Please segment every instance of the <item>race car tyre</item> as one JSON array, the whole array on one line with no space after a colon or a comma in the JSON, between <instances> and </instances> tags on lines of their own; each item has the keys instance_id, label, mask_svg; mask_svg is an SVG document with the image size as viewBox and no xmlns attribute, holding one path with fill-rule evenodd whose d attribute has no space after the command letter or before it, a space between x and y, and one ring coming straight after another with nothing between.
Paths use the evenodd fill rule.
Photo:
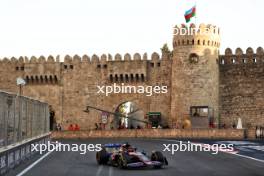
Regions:
<instances>
[{"instance_id":1,"label":"race car tyre","mask_svg":"<svg viewBox=\"0 0 264 176\"><path fill-rule=\"evenodd\" d=\"M118 168L123 169L124 168L123 161L120 157L118 160Z\"/></svg>"},{"instance_id":2,"label":"race car tyre","mask_svg":"<svg viewBox=\"0 0 264 176\"><path fill-rule=\"evenodd\" d=\"M118 159L117 164L118 162L118 168L122 169L126 168L126 164L127 162L125 158L123 157L125 156L119 156Z\"/></svg>"},{"instance_id":3,"label":"race car tyre","mask_svg":"<svg viewBox=\"0 0 264 176\"><path fill-rule=\"evenodd\" d=\"M108 155L105 149L102 149L102 150L96 153L96 158L97 162L99 165L103 164L107 164L109 157L108 159Z\"/></svg>"},{"instance_id":4,"label":"race car tyre","mask_svg":"<svg viewBox=\"0 0 264 176\"><path fill-rule=\"evenodd\" d=\"M158 161L162 163L162 165L160 166L155 166L155 168L161 168L164 164L167 165L168 165L167 159L166 159L160 151L154 151L151 155L151 161Z\"/></svg>"}]
</instances>

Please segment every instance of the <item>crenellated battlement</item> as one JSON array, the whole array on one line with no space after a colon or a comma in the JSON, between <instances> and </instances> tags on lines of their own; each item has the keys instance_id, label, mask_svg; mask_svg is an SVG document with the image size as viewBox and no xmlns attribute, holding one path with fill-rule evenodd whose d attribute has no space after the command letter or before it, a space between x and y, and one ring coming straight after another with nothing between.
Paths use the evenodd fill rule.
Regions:
<instances>
[{"instance_id":1,"label":"crenellated battlement","mask_svg":"<svg viewBox=\"0 0 264 176\"><path fill-rule=\"evenodd\" d=\"M204 24L200 24L197 28L195 24L190 24L190 26L186 26L185 24L180 24L182 25L177 25L174 27L173 36L174 34L173 41L173 47L179 47L188 46L188 47L192 45L200 46L213 47L219 48L220 46L220 30L219 28L215 26L210 24L206 25Z\"/></svg>"},{"instance_id":2,"label":"crenellated battlement","mask_svg":"<svg viewBox=\"0 0 264 176\"><path fill-rule=\"evenodd\" d=\"M132 55L128 53L122 55L118 53L113 56L110 54L106 54L98 55L94 54L91 56L86 55L81 56L77 55L69 56L71 55L66 55L63 62L60 62L60 56L58 55L55 57L51 55L47 57L43 56L38 57L34 56L28 57L22 57L22 56L18 58L12 57L10 59L6 58L0 61L0 66L4 67L8 66L14 73L24 78L28 84L59 84L62 79L63 75L71 75L77 72L87 70L89 74L99 76L103 80L110 80L110 82L116 81L116 82L124 80L146 80L149 70L159 70L158 68L162 66L170 66L170 63L161 62L164 61L170 61L170 55L164 53L161 57L157 52L153 52L149 60L147 53L142 54L136 53Z\"/></svg>"},{"instance_id":3,"label":"crenellated battlement","mask_svg":"<svg viewBox=\"0 0 264 176\"><path fill-rule=\"evenodd\" d=\"M220 55L219 58L219 64L223 66L224 65L229 65L248 64L264 64L264 51L262 47L258 47L255 53L251 47L249 47L248 49L247 47L245 54L241 48L237 48L233 54L232 50L229 48L227 48L224 55Z\"/></svg>"},{"instance_id":4,"label":"crenellated battlement","mask_svg":"<svg viewBox=\"0 0 264 176\"><path fill-rule=\"evenodd\" d=\"M5 57L6 58L0 59L0 65L1 63L20 64L35 64L42 63L40 64L50 63L71 63L75 64L82 63L91 63L89 64L98 63L103 63L111 61L111 62L116 61L134 61L149 60L153 60L170 59L167 57L160 57L159 53L153 52L150 59L148 59L148 56L146 52L142 55L138 53L136 53L132 55L128 53L127 53L122 56L122 55L118 53L113 56L110 54L103 54L100 56L93 54L91 57L85 54L86 55L81 56L77 55L77 54L73 56L67 55L64 57L64 61L62 62L60 60L60 55L55 56L57 57L51 55L47 57L43 56L38 57L34 56L29 57L31 58L20 56L19 58L11 57L10 59Z\"/></svg>"},{"instance_id":5,"label":"crenellated battlement","mask_svg":"<svg viewBox=\"0 0 264 176\"><path fill-rule=\"evenodd\" d=\"M9 58L11 59L4 57L6 58L0 59L0 63L5 63L16 64L20 64L37 63L51 63L60 62L60 56L58 55L55 57L50 55L46 58L45 56L35 57L37 56L31 56L30 58L26 56L25 57L21 56L19 58L13 57Z\"/></svg>"},{"instance_id":6,"label":"crenellated battlement","mask_svg":"<svg viewBox=\"0 0 264 176\"><path fill-rule=\"evenodd\" d=\"M101 56L94 54L90 57L88 55L84 55L81 57L77 55L72 56L66 55L64 58L64 63L92 63L101 63L119 61L134 61L149 60L153 60L168 59L165 57L160 57L159 53L153 52L150 59L148 59L148 57L147 53L145 53L142 55L138 53L136 53L132 55L128 53L126 53L123 55L122 55L118 53L113 56L114 55L108 54L102 54Z\"/></svg>"}]
</instances>

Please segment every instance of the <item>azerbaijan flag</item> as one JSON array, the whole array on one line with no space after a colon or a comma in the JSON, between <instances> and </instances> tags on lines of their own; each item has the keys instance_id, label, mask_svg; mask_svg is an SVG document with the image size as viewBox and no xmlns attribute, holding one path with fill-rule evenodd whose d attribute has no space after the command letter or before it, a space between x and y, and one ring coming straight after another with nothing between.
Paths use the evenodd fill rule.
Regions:
<instances>
[{"instance_id":1,"label":"azerbaijan flag","mask_svg":"<svg viewBox=\"0 0 264 176\"><path fill-rule=\"evenodd\" d=\"M189 10L185 12L184 16L185 16L186 23L190 22L191 18L195 16L196 14L196 6L193 7Z\"/></svg>"}]
</instances>

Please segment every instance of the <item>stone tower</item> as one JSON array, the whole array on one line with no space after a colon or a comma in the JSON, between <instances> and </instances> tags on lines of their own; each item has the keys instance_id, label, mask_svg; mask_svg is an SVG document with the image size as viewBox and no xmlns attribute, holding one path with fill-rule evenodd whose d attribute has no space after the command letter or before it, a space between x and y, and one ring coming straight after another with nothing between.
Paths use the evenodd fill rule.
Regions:
<instances>
[{"instance_id":1,"label":"stone tower","mask_svg":"<svg viewBox=\"0 0 264 176\"><path fill-rule=\"evenodd\" d=\"M171 110L171 114L174 124L183 125L183 120L190 119L193 127L195 127L193 119L202 113L207 115L202 116L205 118L196 118L198 123L197 127L208 127L209 121L213 121L215 125L218 121L219 115L219 68L218 62L220 41L219 28L212 25L201 24L198 28L193 23L189 27L183 24L179 26L174 27L173 45L172 77Z\"/></svg>"}]
</instances>

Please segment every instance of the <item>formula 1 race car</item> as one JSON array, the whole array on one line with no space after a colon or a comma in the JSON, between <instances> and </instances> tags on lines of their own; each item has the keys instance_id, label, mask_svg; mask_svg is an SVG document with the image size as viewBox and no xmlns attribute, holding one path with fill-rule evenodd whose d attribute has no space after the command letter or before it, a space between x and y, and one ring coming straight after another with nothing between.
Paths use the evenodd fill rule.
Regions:
<instances>
[{"instance_id":1,"label":"formula 1 race car","mask_svg":"<svg viewBox=\"0 0 264 176\"><path fill-rule=\"evenodd\" d=\"M131 146L131 145L127 143L125 144L107 144L103 145L102 150L97 152L96 155L96 159L98 164L101 165L110 165L115 167L119 167L120 169L127 168L138 168L145 167L158 168L162 168L166 165L168 165L168 162L161 152L157 151L153 151L150 156L150 157L147 156L145 152L139 152L138 153L137 148Z\"/></svg>"}]
</instances>

